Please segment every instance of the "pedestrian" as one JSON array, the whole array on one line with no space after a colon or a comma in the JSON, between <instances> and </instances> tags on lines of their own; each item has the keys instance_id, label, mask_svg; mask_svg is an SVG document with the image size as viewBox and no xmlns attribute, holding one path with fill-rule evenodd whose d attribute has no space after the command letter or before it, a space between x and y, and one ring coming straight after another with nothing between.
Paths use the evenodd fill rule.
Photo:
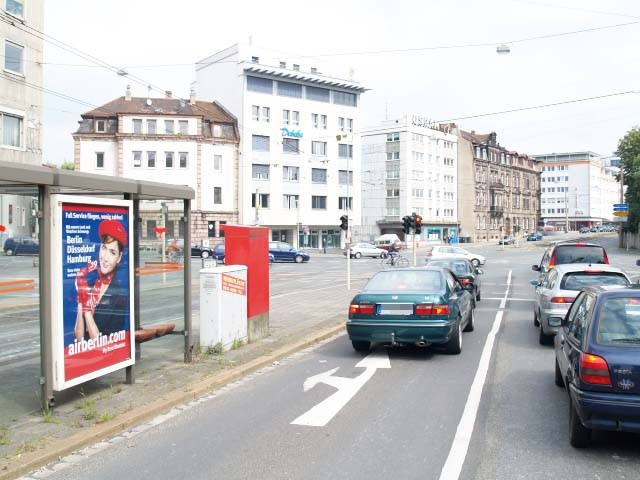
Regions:
<instances>
[{"instance_id":1,"label":"pedestrian","mask_svg":"<svg viewBox=\"0 0 640 480\"><path fill-rule=\"evenodd\" d=\"M327 240L325 236L322 241L323 249L323 253L326 254L327 252Z\"/></svg>"},{"instance_id":2,"label":"pedestrian","mask_svg":"<svg viewBox=\"0 0 640 480\"><path fill-rule=\"evenodd\" d=\"M101 334L106 335L124 330L128 298L116 275L119 266L127 243L127 234L124 226L117 220L109 219L101 222L98 228L98 234L101 240L98 258L79 270L76 277L77 300L78 308L74 330L75 337L78 341L98 338Z\"/></svg>"}]
</instances>

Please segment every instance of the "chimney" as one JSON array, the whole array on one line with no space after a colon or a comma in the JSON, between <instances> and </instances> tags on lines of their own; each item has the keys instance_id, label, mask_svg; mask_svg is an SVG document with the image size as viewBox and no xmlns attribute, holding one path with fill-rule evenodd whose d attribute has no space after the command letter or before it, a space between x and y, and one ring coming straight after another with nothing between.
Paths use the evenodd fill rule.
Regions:
<instances>
[{"instance_id":1,"label":"chimney","mask_svg":"<svg viewBox=\"0 0 640 480\"><path fill-rule=\"evenodd\" d=\"M170 90L166 90L165 93L165 98L169 98L168 99L172 98L172 91Z\"/></svg>"},{"instance_id":2,"label":"chimney","mask_svg":"<svg viewBox=\"0 0 640 480\"><path fill-rule=\"evenodd\" d=\"M190 92L190 105L195 105L196 103L196 94L195 89L192 88Z\"/></svg>"},{"instance_id":3,"label":"chimney","mask_svg":"<svg viewBox=\"0 0 640 480\"><path fill-rule=\"evenodd\" d=\"M126 87L125 101L131 101L131 87L132 86L128 85Z\"/></svg>"}]
</instances>

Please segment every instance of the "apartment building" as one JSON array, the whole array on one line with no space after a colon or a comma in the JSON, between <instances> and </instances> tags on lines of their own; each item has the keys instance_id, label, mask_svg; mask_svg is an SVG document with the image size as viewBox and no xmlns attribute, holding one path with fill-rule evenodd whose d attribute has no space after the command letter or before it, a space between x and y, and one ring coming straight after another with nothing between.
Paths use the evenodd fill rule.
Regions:
<instances>
[{"instance_id":1,"label":"apartment building","mask_svg":"<svg viewBox=\"0 0 640 480\"><path fill-rule=\"evenodd\" d=\"M270 238L308 248L343 247L346 233L339 228L341 215L348 214L353 229L361 224L359 115L360 95L367 90L355 81L327 74L324 67L305 61L282 57L250 45L238 44L207 57L196 64L197 90L204 98L217 98L237 117L240 137L239 188L239 220L241 224L260 225L270 228Z\"/></svg>"},{"instance_id":2,"label":"apartment building","mask_svg":"<svg viewBox=\"0 0 640 480\"><path fill-rule=\"evenodd\" d=\"M545 225L551 225L564 230L576 230L584 226L588 227L614 221L613 204L620 202L620 184L617 178L619 171L619 157L604 157L590 151L538 155L534 156L542 165L541 184L541 217Z\"/></svg>"},{"instance_id":3,"label":"apartment building","mask_svg":"<svg viewBox=\"0 0 640 480\"><path fill-rule=\"evenodd\" d=\"M471 241L496 241L504 235L523 235L537 230L539 217L540 173L538 161L533 157L507 149L498 143L496 133L478 134L474 131L468 132L456 128L458 139L458 156L461 187L461 194L458 198L458 207L460 212L461 235L469 237Z\"/></svg>"},{"instance_id":4,"label":"apartment building","mask_svg":"<svg viewBox=\"0 0 640 480\"><path fill-rule=\"evenodd\" d=\"M239 140L236 119L220 103L196 100L194 91L188 100L172 98L171 92L167 92L166 98L133 97L128 86L126 94L82 115L78 130L73 134L75 169L84 172L191 186L197 194L192 206L192 242L208 244L216 243L221 235L220 226L226 223L238 223L237 196L237 157ZM156 239L155 227L166 228L166 238L183 237L182 205L165 204L163 213L158 205L143 202L141 206L142 226L142 242Z\"/></svg>"},{"instance_id":5,"label":"apartment building","mask_svg":"<svg viewBox=\"0 0 640 480\"><path fill-rule=\"evenodd\" d=\"M0 40L2 44L2 62L3 68L0 74L0 158L5 161L34 165L40 165L42 161L42 114L43 96L41 90L43 82L43 40L26 32L29 28L42 31L44 23L44 2L28 2L24 0L1 0L0 18ZM0 230L0 249L6 238L12 236L35 236L37 232L37 224L35 214L37 207L37 191L15 195L10 188L0 189L0 226L5 228Z\"/></svg>"},{"instance_id":6,"label":"apartment building","mask_svg":"<svg viewBox=\"0 0 640 480\"><path fill-rule=\"evenodd\" d=\"M423 217L423 230L416 240L440 241L449 236L456 236L459 229L457 200L458 192L457 136L450 132L448 125L437 125L422 116L406 114L400 118L381 122L377 125L364 129L362 133L362 161L363 237L371 239L380 234L395 233L404 238L402 230L402 217L415 213Z\"/></svg>"}]
</instances>

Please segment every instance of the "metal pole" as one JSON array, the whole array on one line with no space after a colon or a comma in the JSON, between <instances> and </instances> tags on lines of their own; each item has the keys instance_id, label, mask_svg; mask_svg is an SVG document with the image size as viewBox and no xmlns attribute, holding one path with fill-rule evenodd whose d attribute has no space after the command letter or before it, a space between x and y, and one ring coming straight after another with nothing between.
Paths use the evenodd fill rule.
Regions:
<instances>
[{"instance_id":1,"label":"metal pole","mask_svg":"<svg viewBox=\"0 0 640 480\"><path fill-rule=\"evenodd\" d=\"M351 256L350 252L351 236L351 220L350 216L351 206L349 194L349 187L352 177L350 174L350 166L349 157L347 151L347 196L346 200L347 214L347 225L346 238L347 278L347 290L351 290Z\"/></svg>"},{"instance_id":2,"label":"metal pole","mask_svg":"<svg viewBox=\"0 0 640 480\"><path fill-rule=\"evenodd\" d=\"M184 243L185 247L184 266L184 346L184 362L189 364L192 360L192 352L191 348L192 332L192 300L191 277L191 257L190 253L191 237L191 200L186 199L183 201L184 207L184 215L182 219L184 226Z\"/></svg>"},{"instance_id":3,"label":"metal pole","mask_svg":"<svg viewBox=\"0 0 640 480\"><path fill-rule=\"evenodd\" d=\"M569 234L569 230L568 211L568 192L569 191L565 190L564 202L565 208L565 232Z\"/></svg>"},{"instance_id":4,"label":"metal pole","mask_svg":"<svg viewBox=\"0 0 640 480\"><path fill-rule=\"evenodd\" d=\"M621 166L620 171L620 203L624 203L624 173L623 166ZM619 238L619 248L622 248L624 245L624 240L625 238L628 244L628 237L623 238L624 232L626 225L626 222L620 222L625 224L625 225L620 225ZM623 218L625 217L620 217Z\"/></svg>"},{"instance_id":5,"label":"metal pole","mask_svg":"<svg viewBox=\"0 0 640 480\"><path fill-rule=\"evenodd\" d=\"M414 230L413 239L413 266L415 267L417 266L417 262L416 239L416 235Z\"/></svg>"},{"instance_id":6,"label":"metal pole","mask_svg":"<svg viewBox=\"0 0 640 480\"><path fill-rule=\"evenodd\" d=\"M53 340L52 323L52 301L51 288L52 256L50 250L52 240L51 227L51 212L50 187L45 185L39 185L39 241L40 245L39 262L39 297L40 343L41 371L40 383L41 387L41 405L44 410L54 406L53 383L53 357L52 344Z\"/></svg>"}]
</instances>

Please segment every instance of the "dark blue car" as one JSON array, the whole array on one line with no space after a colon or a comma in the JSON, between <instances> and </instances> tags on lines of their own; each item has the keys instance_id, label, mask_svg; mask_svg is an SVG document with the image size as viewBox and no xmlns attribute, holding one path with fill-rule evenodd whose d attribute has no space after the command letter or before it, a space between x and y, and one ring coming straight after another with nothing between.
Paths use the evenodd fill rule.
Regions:
<instances>
[{"instance_id":1,"label":"dark blue car","mask_svg":"<svg viewBox=\"0 0 640 480\"><path fill-rule=\"evenodd\" d=\"M627 287L589 287L582 290L564 319L555 340L556 363L555 368L555 384L566 387L569 395L570 442L573 447L582 448L590 444L592 429L640 433L640 285Z\"/></svg>"},{"instance_id":2,"label":"dark blue car","mask_svg":"<svg viewBox=\"0 0 640 480\"><path fill-rule=\"evenodd\" d=\"M211 256L217 260L223 263L225 262L225 244L223 243L215 246L212 251L212 255ZM269 262L270 264L274 262L275 258L273 254L269 253Z\"/></svg>"},{"instance_id":3,"label":"dark blue car","mask_svg":"<svg viewBox=\"0 0 640 480\"><path fill-rule=\"evenodd\" d=\"M276 261L290 261L298 263L306 262L310 260L310 256L307 252L294 248L290 243L275 241L269 241L269 252L274 255Z\"/></svg>"},{"instance_id":4,"label":"dark blue car","mask_svg":"<svg viewBox=\"0 0 640 480\"><path fill-rule=\"evenodd\" d=\"M30 237L10 237L5 241L4 246L4 251L7 256L17 255L34 254L39 254L39 245L38 241L33 239Z\"/></svg>"}]
</instances>

